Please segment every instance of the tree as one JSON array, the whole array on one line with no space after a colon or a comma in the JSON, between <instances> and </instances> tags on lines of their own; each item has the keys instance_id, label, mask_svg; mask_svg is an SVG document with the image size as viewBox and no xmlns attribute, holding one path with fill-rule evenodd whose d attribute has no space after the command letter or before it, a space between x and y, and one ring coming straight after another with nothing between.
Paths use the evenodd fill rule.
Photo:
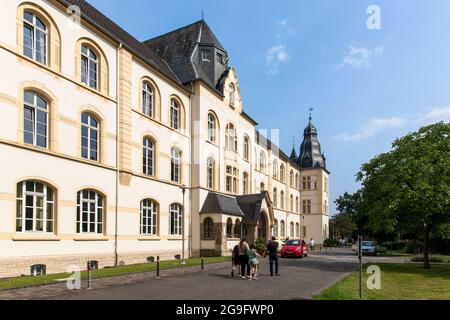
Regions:
<instances>
[{"instance_id":1,"label":"tree","mask_svg":"<svg viewBox=\"0 0 450 320\"><path fill-rule=\"evenodd\" d=\"M345 214L349 218L353 224L352 237L365 234L366 217L361 209L362 195L362 190L359 190L352 194L346 192L341 196L334 201L335 202L337 211L339 212L337 216L341 214Z\"/></svg>"},{"instance_id":2,"label":"tree","mask_svg":"<svg viewBox=\"0 0 450 320\"><path fill-rule=\"evenodd\" d=\"M356 228L356 224L354 223L350 214L345 212L341 212L334 216L330 221L330 225L331 233L339 238L346 237L351 237Z\"/></svg>"},{"instance_id":3,"label":"tree","mask_svg":"<svg viewBox=\"0 0 450 320\"><path fill-rule=\"evenodd\" d=\"M392 151L381 154L362 166L361 170L357 175L357 180L362 182L363 187L362 198L362 207L368 216L368 224L371 231L390 234L398 232L422 236L424 249L424 268L430 268L429 259L429 241L431 233L439 230L450 222L450 124L441 122L420 129L394 141Z\"/></svg>"}]
</instances>

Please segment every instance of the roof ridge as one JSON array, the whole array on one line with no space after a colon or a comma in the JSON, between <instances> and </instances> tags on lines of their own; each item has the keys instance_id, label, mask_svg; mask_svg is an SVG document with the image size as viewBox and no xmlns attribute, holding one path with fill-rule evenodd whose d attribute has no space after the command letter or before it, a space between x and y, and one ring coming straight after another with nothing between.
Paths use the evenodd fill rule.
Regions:
<instances>
[{"instance_id":1,"label":"roof ridge","mask_svg":"<svg viewBox=\"0 0 450 320\"><path fill-rule=\"evenodd\" d=\"M143 43L151 42L152 41L160 38L165 37L171 34L179 31L183 29L185 29L196 24L198 24L204 22L203 20L199 20L194 22L183 26L173 30L160 35L152 38L146 39L148 40L143 41Z\"/></svg>"}]
</instances>

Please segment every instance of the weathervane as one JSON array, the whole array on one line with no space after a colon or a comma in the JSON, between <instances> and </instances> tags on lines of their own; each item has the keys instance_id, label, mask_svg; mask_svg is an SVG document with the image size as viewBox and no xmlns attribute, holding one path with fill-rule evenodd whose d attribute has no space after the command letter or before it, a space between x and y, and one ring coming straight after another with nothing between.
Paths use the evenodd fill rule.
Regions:
<instances>
[{"instance_id":1,"label":"weathervane","mask_svg":"<svg viewBox=\"0 0 450 320\"><path fill-rule=\"evenodd\" d=\"M311 107L307 110L309 110L309 119L311 122L312 118L312 111L313 111L315 110Z\"/></svg>"}]
</instances>

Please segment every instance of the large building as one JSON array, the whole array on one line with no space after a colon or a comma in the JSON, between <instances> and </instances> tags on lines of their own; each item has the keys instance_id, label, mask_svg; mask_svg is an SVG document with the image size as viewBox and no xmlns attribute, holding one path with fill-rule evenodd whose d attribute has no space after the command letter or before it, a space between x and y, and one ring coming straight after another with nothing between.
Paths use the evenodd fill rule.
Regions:
<instances>
[{"instance_id":1,"label":"large building","mask_svg":"<svg viewBox=\"0 0 450 320\"><path fill-rule=\"evenodd\" d=\"M150 256L171 259L184 249L185 256L227 255L239 238L245 236L250 241L275 235L279 239L302 237L321 243L328 235L328 173L315 128L309 118L298 158L294 149L290 157L256 130L257 122L244 112L236 70L228 65L228 53L203 20L141 43L83 0L2 0L0 49L0 277L29 274L31 265L44 264L48 273L63 272L72 264L85 268L87 260L97 260L100 267L144 262Z\"/></svg>"}]
</instances>

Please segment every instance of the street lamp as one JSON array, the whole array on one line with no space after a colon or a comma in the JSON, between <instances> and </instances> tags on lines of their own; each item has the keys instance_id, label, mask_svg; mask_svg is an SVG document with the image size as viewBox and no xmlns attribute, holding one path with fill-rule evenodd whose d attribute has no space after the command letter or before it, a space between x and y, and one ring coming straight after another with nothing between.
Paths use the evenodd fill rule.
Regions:
<instances>
[{"instance_id":1,"label":"street lamp","mask_svg":"<svg viewBox=\"0 0 450 320\"><path fill-rule=\"evenodd\" d=\"M182 226L182 260L181 264L186 264L185 257L185 198L186 186L184 185L180 187L182 191L183 198L182 211L182 218L181 222Z\"/></svg>"}]
</instances>

